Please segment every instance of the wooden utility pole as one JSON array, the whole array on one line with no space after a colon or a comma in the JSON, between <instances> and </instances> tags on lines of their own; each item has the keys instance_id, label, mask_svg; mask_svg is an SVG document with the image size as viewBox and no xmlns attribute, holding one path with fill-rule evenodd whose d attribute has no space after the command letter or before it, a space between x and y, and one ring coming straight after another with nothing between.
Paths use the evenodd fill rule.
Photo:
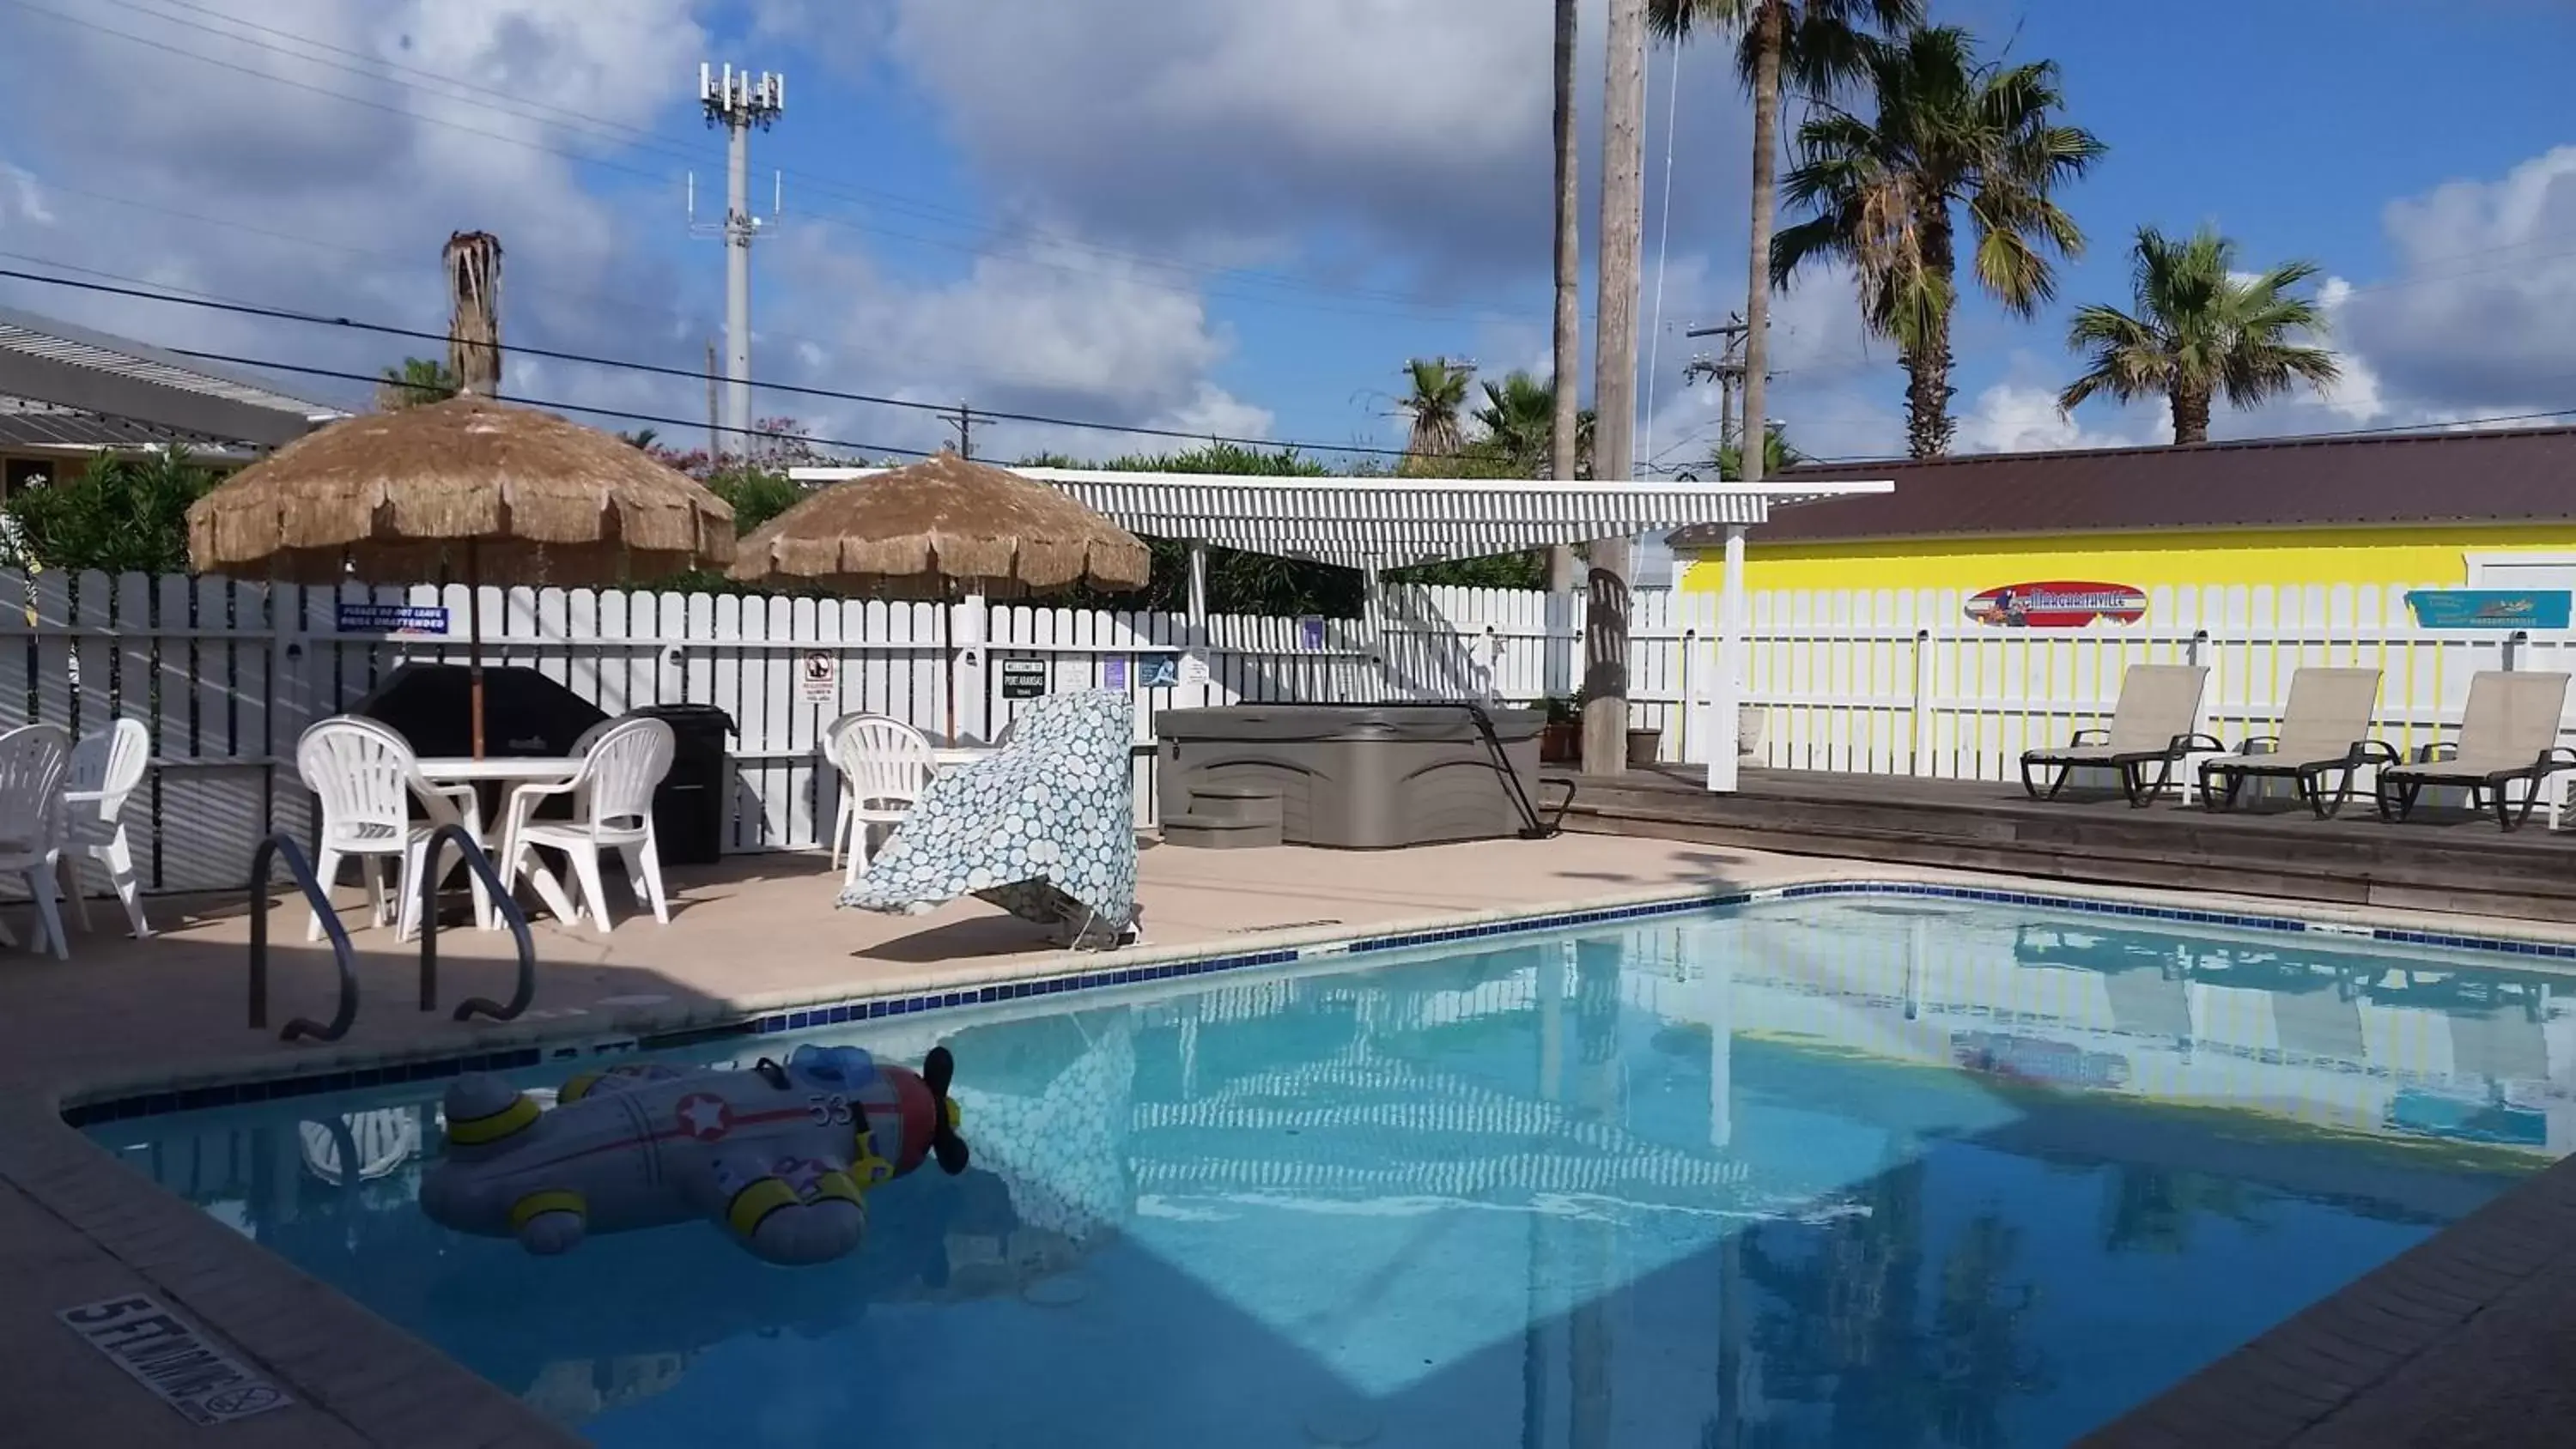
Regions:
<instances>
[{"instance_id":1,"label":"wooden utility pole","mask_svg":"<svg viewBox=\"0 0 2576 1449\"><path fill-rule=\"evenodd\" d=\"M1608 9L1595 370L1596 433L1593 470L1596 480L1628 480L1633 470L1642 215L1647 0L1610 0ZM1625 770L1628 703L1629 580L1632 539L1596 540L1591 551L1585 645L1583 769L1586 774L1615 775Z\"/></svg>"},{"instance_id":2,"label":"wooden utility pole","mask_svg":"<svg viewBox=\"0 0 2576 1449\"><path fill-rule=\"evenodd\" d=\"M1719 335L1725 339L1719 359L1697 358L1686 369L1685 382L1705 375L1717 381L1721 390L1720 447L1734 446L1738 441L1736 398L1748 370L1742 354L1749 327L1737 316L1730 316L1729 323L1686 331L1686 336L1692 339Z\"/></svg>"},{"instance_id":3,"label":"wooden utility pole","mask_svg":"<svg viewBox=\"0 0 2576 1449\"><path fill-rule=\"evenodd\" d=\"M1580 336L1579 278L1580 262L1577 132L1574 90L1578 29L1578 0L1557 0L1554 63L1555 229L1554 233L1553 402L1550 463L1552 479L1564 482L1578 477ZM1571 558L1570 548L1551 551Z\"/></svg>"},{"instance_id":4,"label":"wooden utility pole","mask_svg":"<svg viewBox=\"0 0 2576 1449\"><path fill-rule=\"evenodd\" d=\"M974 420L970 407L962 400L954 415L944 419L958 436L958 452L960 457L971 461L974 457L972 437Z\"/></svg>"}]
</instances>

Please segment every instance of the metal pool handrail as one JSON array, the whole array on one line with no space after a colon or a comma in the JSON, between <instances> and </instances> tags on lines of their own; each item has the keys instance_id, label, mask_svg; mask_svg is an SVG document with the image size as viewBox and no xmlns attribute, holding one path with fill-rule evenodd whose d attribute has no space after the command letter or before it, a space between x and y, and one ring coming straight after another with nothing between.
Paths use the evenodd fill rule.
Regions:
<instances>
[{"instance_id":1,"label":"metal pool handrail","mask_svg":"<svg viewBox=\"0 0 2576 1449\"><path fill-rule=\"evenodd\" d=\"M354 1020L360 1002L350 939L304 854L291 836L281 830L266 837L255 850L249 884L252 907L249 950L249 1026L255 1030L267 1027L269 879L274 862L282 854L292 879L314 909L331 942L337 965L339 984L338 1006L328 1025L301 1016L290 1021L280 1033L281 1040L297 1041L308 1037L326 1042L341 1039Z\"/></svg>"},{"instance_id":2,"label":"metal pool handrail","mask_svg":"<svg viewBox=\"0 0 2576 1449\"><path fill-rule=\"evenodd\" d=\"M470 871L480 878L494 907L516 937L519 976L511 1000L506 1005L481 997L470 998L455 1009L452 1019L462 1022L479 1015L499 1021L515 1020L532 1002L536 984L534 943L526 918L478 841L458 823L440 825L424 844L420 874L421 948L419 986L419 1010L437 1010L437 916L435 905L442 845L455 840Z\"/></svg>"}]
</instances>

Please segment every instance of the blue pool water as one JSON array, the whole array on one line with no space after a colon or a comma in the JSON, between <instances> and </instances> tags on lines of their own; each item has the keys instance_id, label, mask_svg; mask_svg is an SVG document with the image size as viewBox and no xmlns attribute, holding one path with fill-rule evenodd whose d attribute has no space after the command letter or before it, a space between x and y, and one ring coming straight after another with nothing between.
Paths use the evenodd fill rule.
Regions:
<instances>
[{"instance_id":1,"label":"blue pool water","mask_svg":"<svg viewBox=\"0 0 2576 1449\"><path fill-rule=\"evenodd\" d=\"M1782 901L1459 954L1030 1000L811 1034L914 1062L936 1040L951 1045L975 1168L956 1180L925 1171L876 1191L870 1240L849 1260L801 1270L760 1265L709 1224L597 1237L557 1260L434 1227L413 1200L439 1139L435 1083L103 1124L92 1133L136 1168L604 1445L1275 1446L2055 1446L2107 1420L2506 1189L2575 1142L2576 1025L2542 976L2482 970L2493 958L2399 953L2367 943L1901 897ZM763 1036L671 1056L745 1066L797 1043Z\"/></svg>"}]
</instances>

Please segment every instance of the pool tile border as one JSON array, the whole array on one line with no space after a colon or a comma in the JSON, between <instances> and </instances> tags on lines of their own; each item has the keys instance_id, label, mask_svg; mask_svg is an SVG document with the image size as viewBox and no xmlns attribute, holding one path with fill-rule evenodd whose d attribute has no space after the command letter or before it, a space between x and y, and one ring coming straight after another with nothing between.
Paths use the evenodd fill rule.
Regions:
<instances>
[{"instance_id":1,"label":"pool tile border","mask_svg":"<svg viewBox=\"0 0 2576 1449\"><path fill-rule=\"evenodd\" d=\"M902 995L842 998L813 1004L745 1013L736 1019L610 1038L386 1061L380 1064L138 1092L109 1093L63 1103L60 1116L75 1129L113 1121L454 1077L477 1071L507 1072L585 1056L668 1049L1056 994L1106 989L1330 959L1355 957L1748 905L1764 901L1841 896L1894 896L2034 907L2083 914L2151 920L2576 962L2576 943L2362 925L2272 913L2197 909L2108 897L1909 881L1829 880L1745 890L1702 891L1638 902L1516 915L1449 926L1365 934L1353 938L1106 967Z\"/></svg>"}]
</instances>

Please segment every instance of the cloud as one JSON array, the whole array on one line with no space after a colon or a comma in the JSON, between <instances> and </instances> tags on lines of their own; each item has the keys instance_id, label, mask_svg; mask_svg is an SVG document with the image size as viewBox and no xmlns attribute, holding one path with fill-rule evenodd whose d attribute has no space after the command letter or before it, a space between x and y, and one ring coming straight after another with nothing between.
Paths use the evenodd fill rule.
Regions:
<instances>
[{"instance_id":1,"label":"cloud","mask_svg":"<svg viewBox=\"0 0 2576 1449\"><path fill-rule=\"evenodd\" d=\"M2338 342L2368 370L2375 396L2385 396L2394 410L2453 415L2560 407L2576 392L2576 252L2566 240L2576 233L2576 146L2562 146L2523 163L2496 180L2457 180L2387 206L2383 228L2400 261L2395 276L2337 294Z\"/></svg>"},{"instance_id":2,"label":"cloud","mask_svg":"<svg viewBox=\"0 0 2576 1449\"><path fill-rule=\"evenodd\" d=\"M2010 355L2003 377L1978 391L1973 401L1958 413L1954 449L1958 453L1980 453L2127 447L2171 441L2169 411L2159 398L2124 406L2103 398L2089 403L2075 415L2061 414L2058 405L2059 382L2039 358L2023 350Z\"/></svg>"},{"instance_id":3,"label":"cloud","mask_svg":"<svg viewBox=\"0 0 2576 1449\"><path fill-rule=\"evenodd\" d=\"M32 172L0 161L0 232L50 227L56 224L58 218L47 204L43 188Z\"/></svg>"},{"instance_id":4,"label":"cloud","mask_svg":"<svg viewBox=\"0 0 2576 1449\"><path fill-rule=\"evenodd\" d=\"M1550 253L1552 20L1549 7L1474 0L1196 0L981 0L879 0L892 14L889 52L945 110L951 134L1010 208L1162 252L1345 270L1353 283L1394 270L1414 286L1450 290L1545 276ZM1685 51L1677 150L1695 183L1677 190L1676 220L1687 234L1740 210L1746 120L1723 46L1702 42ZM1598 114L1603 4L1584 0L1581 22L1587 60L1575 86L1580 110ZM1653 56L1649 152L1659 154L1670 91L1670 53ZM1585 233L1593 233L1600 165L1598 128L1585 121L1582 145Z\"/></svg>"},{"instance_id":5,"label":"cloud","mask_svg":"<svg viewBox=\"0 0 2576 1449\"><path fill-rule=\"evenodd\" d=\"M18 73L24 120L0 169L0 221L14 250L167 287L443 332L446 307L437 251L451 229L482 227L503 239L505 337L517 344L695 368L715 332L714 253L671 245L680 162L629 146L687 96L699 60L718 54L709 21L731 11L702 0L211 0L235 18L58 0L76 24L0 7L0 53L41 58ZM1019 261L980 259L966 275L920 282L882 272L857 231L815 225L764 244L755 272L756 376L828 388L1198 430L1262 433L1272 418L1213 381L1234 344L1189 286L1066 248ZM370 375L405 354L436 354L438 342L324 329L16 284L11 302L159 343ZM704 417L702 382L512 354L504 387L513 394L682 420ZM757 410L804 417L816 434L905 447L930 447L951 435L929 414L772 392ZM291 387L329 400L356 401L365 384L289 374ZM993 441L1011 452L1048 445L1046 430L1003 424ZM851 57L883 45L862 16L840 17ZM755 39L795 17L784 9L760 12Z\"/></svg>"},{"instance_id":6,"label":"cloud","mask_svg":"<svg viewBox=\"0 0 2576 1449\"><path fill-rule=\"evenodd\" d=\"M1234 398L1207 377L1232 351L1231 335L1211 321L1204 303L1130 270L1094 263L1079 277L1035 259L984 258L953 283L923 287L893 282L865 257L828 247L809 236L772 254L786 289L802 297L836 299L809 313L805 323L846 342L799 347L793 356L805 378L836 390L880 393L947 407L968 396L986 409L1258 437L1273 424L1268 411ZM815 400L801 408L805 416L851 429L865 441L892 447L929 447L950 437L944 424L924 412ZM1076 450L1066 430L1015 422L993 424L994 456ZM1100 452L1101 436L1082 436L1080 451ZM1129 435L1110 452L1136 451L1141 439Z\"/></svg>"},{"instance_id":7,"label":"cloud","mask_svg":"<svg viewBox=\"0 0 2576 1449\"><path fill-rule=\"evenodd\" d=\"M1959 453L2013 452L2131 446L2146 440L2123 433L2091 429L2060 413L2054 388L2006 382L1983 388L1972 406L1958 418L1955 449Z\"/></svg>"}]
</instances>

